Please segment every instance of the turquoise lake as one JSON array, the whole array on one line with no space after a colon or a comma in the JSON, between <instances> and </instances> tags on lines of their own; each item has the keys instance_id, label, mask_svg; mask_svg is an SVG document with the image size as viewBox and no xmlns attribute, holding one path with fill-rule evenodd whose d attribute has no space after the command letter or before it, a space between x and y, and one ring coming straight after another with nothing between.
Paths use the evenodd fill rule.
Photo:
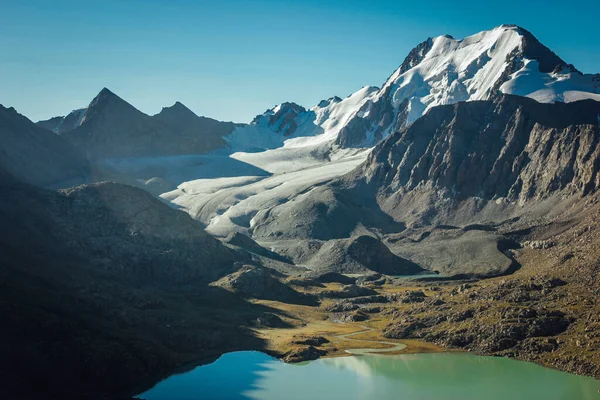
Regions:
<instances>
[{"instance_id":1,"label":"turquoise lake","mask_svg":"<svg viewBox=\"0 0 600 400\"><path fill-rule=\"evenodd\" d=\"M251 400L255 399L290 400L348 400L353 399L438 400L600 400L600 381L505 358L476 356L468 353L444 353L389 356L385 355L371 355L324 359L298 364L286 364L263 353L251 351L227 353L213 363L198 367L186 373L169 377L138 397L149 400L187 400L214 399Z\"/></svg>"}]
</instances>

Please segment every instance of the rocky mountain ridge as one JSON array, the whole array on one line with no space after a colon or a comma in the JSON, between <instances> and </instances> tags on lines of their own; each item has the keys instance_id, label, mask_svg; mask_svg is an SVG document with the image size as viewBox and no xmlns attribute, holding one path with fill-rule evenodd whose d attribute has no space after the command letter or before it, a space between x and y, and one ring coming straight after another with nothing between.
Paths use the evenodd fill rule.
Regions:
<instances>
[{"instance_id":1,"label":"rocky mountain ridge","mask_svg":"<svg viewBox=\"0 0 600 400\"><path fill-rule=\"evenodd\" d=\"M171 107L165 107L159 114L152 116L144 114L105 87L90 103L87 108L75 111L56 124L56 119L38 122L39 126L49 128L62 137L82 152L87 159L98 160L106 158L145 157L192 154L199 154L222 148L225 144L223 137L231 133L235 128L235 124L198 116L178 101Z\"/></svg>"},{"instance_id":2,"label":"rocky mountain ridge","mask_svg":"<svg viewBox=\"0 0 600 400\"><path fill-rule=\"evenodd\" d=\"M140 157L204 153L219 149L234 151L254 151L282 147L303 147L326 146L332 149L371 147L390 134L409 125L433 107L467 101L491 99L498 94L512 94L532 98L542 103L569 102L585 99L600 100L600 75L583 74L546 47L527 30L515 25L503 25L459 40L447 35L427 39L411 50L400 66L380 87L366 86L344 99L334 96L309 109L292 102L285 102L259 115L249 124L232 124L197 116L187 109L175 118L169 108L153 117L141 113L107 89L102 90L87 108L74 111L66 116L38 122L41 126L63 135L90 158ZM186 108L179 103L173 106L173 110Z\"/></svg>"}]
</instances>

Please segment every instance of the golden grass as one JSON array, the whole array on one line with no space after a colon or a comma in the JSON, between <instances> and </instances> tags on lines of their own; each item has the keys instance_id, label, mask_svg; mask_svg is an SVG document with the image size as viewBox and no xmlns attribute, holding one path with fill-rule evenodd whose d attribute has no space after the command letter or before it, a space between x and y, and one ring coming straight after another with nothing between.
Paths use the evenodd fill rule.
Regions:
<instances>
[{"instance_id":1,"label":"golden grass","mask_svg":"<svg viewBox=\"0 0 600 400\"><path fill-rule=\"evenodd\" d=\"M348 349L365 348L381 349L390 347L390 343L402 343L408 346L404 349L396 352L382 353L391 355L398 354L446 351L438 346L414 340L398 340L383 338L382 330L390 320L391 316L384 317L374 316L372 320L359 323L338 323L327 320L328 314L317 307L288 304L274 301L259 300L255 302L281 312L280 316L284 321L293 326L288 328L253 328L254 334L265 341L265 346L263 350L280 357L297 346L291 342L301 337L320 336L324 337L330 342L318 347L327 352L327 357L336 357L350 355L344 351ZM365 330L365 326L374 330L351 336L353 340L341 339L339 335L358 332ZM328 285L327 289L331 289L335 285Z\"/></svg>"}]
</instances>

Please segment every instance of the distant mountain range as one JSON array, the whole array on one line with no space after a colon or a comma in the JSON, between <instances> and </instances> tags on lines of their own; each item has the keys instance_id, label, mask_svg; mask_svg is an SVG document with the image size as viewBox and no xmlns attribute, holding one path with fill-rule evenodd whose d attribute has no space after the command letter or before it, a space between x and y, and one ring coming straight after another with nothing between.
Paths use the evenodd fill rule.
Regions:
<instances>
[{"instance_id":1,"label":"distant mountain range","mask_svg":"<svg viewBox=\"0 0 600 400\"><path fill-rule=\"evenodd\" d=\"M148 157L153 156L203 153L223 147L225 143L222 137L231 133L236 125L232 123L220 122L209 118L199 117L179 102L170 107L165 108L156 116L149 116L141 112L109 90L104 88L91 102L87 108L74 111L65 117L58 117L38 122L38 126L49 129L61 136L78 148L89 159L127 157Z\"/></svg>"},{"instance_id":2,"label":"distant mountain range","mask_svg":"<svg viewBox=\"0 0 600 400\"><path fill-rule=\"evenodd\" d=\"M90 158L140 157L204 153L223 148L233 151L256 151L283 146L285 141L287 147L333 146L337 148L370 147L393 132L409 125L433 107L462 101L487 100L501 93L529 97L543 103L570 102L585 99L600 100L600 75L583 74L542 44L529 31L514 25L504 25L458 40L446 35L428 39L416 46L380 88L370 86L363 88L344 99L334 96L308 109L292 102L282 103L258 116L249 124L234 124L197 116L179 102L154 116L145 115L107 89L103 89L85 109L76 110L66 116L38 122L39 126L63 136Z\"/></svg>"}]
</instances>

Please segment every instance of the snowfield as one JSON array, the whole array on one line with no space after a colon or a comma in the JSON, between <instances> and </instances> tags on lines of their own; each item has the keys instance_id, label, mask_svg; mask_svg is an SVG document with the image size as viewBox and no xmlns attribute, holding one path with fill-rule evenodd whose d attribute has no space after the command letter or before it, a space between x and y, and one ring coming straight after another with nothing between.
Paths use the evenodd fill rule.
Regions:
<instances>
[{"instance_id":1,"label":"snowfield","mask_svg":"<svg viewBox=\"0 0 600 400\"><path fill-rule=\"evenodd\" d=\"M292 162L293 168L288 168L285 161L298 152L285 149L273 151L264 159L259 160L261 167L275 173L270 176L245 176L211 179L198 179L182 183L177 189L163 194L162 198L188 212L191 216L205 224L207 232L222 238L235 231L251 235L253 219L259 212L268 213L271 208L281 205L308 191L316 185L326 182L350 171L366 159L368 150L345 155L336 159L310 163L306 157L302 163ZM237 153L232 156L261 158L254 154L244 153ZM209 163L204 166L209 169L215 167Z\"/></svg>"}]
</instances>

